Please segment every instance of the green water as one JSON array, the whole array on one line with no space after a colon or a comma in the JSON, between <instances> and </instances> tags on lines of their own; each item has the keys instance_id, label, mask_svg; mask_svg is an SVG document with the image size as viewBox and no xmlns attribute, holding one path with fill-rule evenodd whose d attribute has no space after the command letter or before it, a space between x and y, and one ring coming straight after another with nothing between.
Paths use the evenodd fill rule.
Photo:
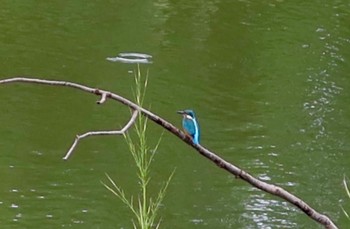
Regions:
<instances>
[{"instance_id":1,"label":"green water","mask_svg":"<svg viewBox=\"0 0 350 229\"><path fill-rule=\"evenodd\" d=\"M140 66L143 73L149 72L148 94L145 103L152 111L180 127L181 122L176 110L192 107L196 112L202 129L202 144L262 180L279 185L297 195L319 211L328 215L342 228L348 228L350 223L341 211L340 204L350 212L350 199L346 197L342 182L344 174L350 176L349 135L350 99L349 81L350 63L350 3L344 0L330 1L321 0L303 1L169 1L165 0L151 1L2 1L0 11L0 77L27 76L76 82L112 91L130 99L135 65L108 62L104 60L121 52L139 52L153 55L153 64ZM100 181L106 181L105 172L109 174L123 187L135 195L136 181L134 164L122 137L98 137L83 140L67 163L61 160L76 135L87 131L119 128L128 120L129 110L111 101L99 107L95 102L98 98L71 89L46 87L37 85L0 85L0 137L0 222L1 228L132 228L132 215L122 203L103 187ZM162 143L154 161L152 174L154 189L158 188L175 167L176 172L160 212L163 228L322 228L285 201L257 190L214 166L172 135L164 133ZM151 123L149 141L155 143L163 130Z\"/></svg>"}]
</instances>

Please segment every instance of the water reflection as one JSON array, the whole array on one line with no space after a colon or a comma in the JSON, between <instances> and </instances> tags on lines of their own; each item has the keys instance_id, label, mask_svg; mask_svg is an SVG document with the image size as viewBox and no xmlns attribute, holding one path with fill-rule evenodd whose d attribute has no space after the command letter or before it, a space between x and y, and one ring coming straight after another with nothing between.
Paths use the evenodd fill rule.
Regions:
<instances>
[{"instance_id":1,"label":"water reflection","mask_svg":"<svg viewBox=\"0 0 350 229\"><path fill-rule=\"evenodd\" d=\"M152 56L148 54L140 53L120 53L115 57L107 57L106 60L113 62L117 62L131 64L149 64L153 63L151 59L152 59Z\"/></svg>"},{"instance_id":2,"label":"water reflection","mask_svg":"<svg viewBox=\"0 0 350 229\"><path fill-rule=\"evenodd\" d=\"M242 220L247 224L247 228L273 228L277 227L282 228L294 228L297 224L289 219L294 215L290 212L299 212L291 204L276 197L273 197L255 188L247 187L244 191L249 193L249 198L247 198L242 202L246 211L242 215ZM249 167L261 172L255 175L258 179L270 183L274 183L289 190L299 183L289 180L292 173L285 170L284 165L272 160L267 163L263 162L264 158L251 161ZM276 183L276 180L284 180L280 183ZM274 157L278 156L278 154L274 155L269 155Z\"/></svg>"},{"instance_id":3,"label":"water reflection","mask_svg":"<svg viewBox=\"0 0 350 229\"><path fill-rule=\"evenodd\" d=\"M333 114L334 112L338 112L335 107L337 99L342 93L343 89L336 81L338 77L337 77L339 65L344 62L344 57L342 56L343 48L339 35L338 26L336 26L330 30L323 27L318 27L315 31L321 43L321 54L319 57L319 62L323 68L317 68L310 66L308 70L308 77L307 81L310 85L307 93L308 101L304 102L303 106L304 110L309 116L311 120L309 127L302 131L307 133L306 134L310 133L314 135L314 140L308 146L309 151L329 149L329 145L339 145L337 144L330 144L330 141L334 142L339 141L333 137L330 128L331 124L336 121Z\"/></svg>"},{"instance_id":4,"label":"water reflection","mask_svg":"<svg viewBox=\"0 0 350 229\"><path fill-rule=\"evenodd\" d=\"M254 198L254 203L247 203L246 206L247 212L242 215L244 217L250 219L252 223L248 224L246 228L262 228L266 229L271 228L295 228L298 224L292 222L288 220L292 215L293 208L290 208L288 203L277 201L272 200L263 195L255 195Z\"/></svg>"},{"instance_id":5,"label":"water reflection","mask_svg":"<svg viewBox=\"0 0 350 229\"><path fill-rule=\"evenodd\" d=\"M306 13L307 6L300 7L280 1L270 6L270 11L260 11L260 21L255 18L248 20L245 24L251 28L258 27L255 32L261 31L259 44L256 48L261 54L257 54L254 73L261 76L260 87L251 94L260 95L259 101L267 101L256 107L259 112L245 113L247 127L252 126L260 126L260 131L250 131L251 137L245 139L246 147L249 151L249 156L244 157L244 165L261 180L280 185L288 190L301 192L307 197L317 188L319 195L312 197L314 205L324 207L325 189L330 190L334 184L325 178L331 174L336 175L331 164L335 163L335 158L339 157L340 146L344 145L344 138L339 138L340 129L337 123L338 117L345 124L345 117L339 113L339 107L338 102L344 91L340 82L344 82L338 74L343 74L342 67L346 60L344 54L346 45L339 30L342 30L338 16L334 15L330 5L325 5L319 8L317 13L324 16L326 20L316 20ZM274 228L278 225L287 228L293 228L297 225L293 219L296 215L290 214L296 209L282 200L273 200L264 194L253 192L244 203L247 212L242 216L256 222L250 228ZM302 21L303 26L300 30L296 28L297 21ZM259 65L260 61L266 65ZM328 198L335 197L329 194ZM283 214L288 214L287 219ZM327 20L333 21L329 24Z\"/></svg>"}]
</instances>

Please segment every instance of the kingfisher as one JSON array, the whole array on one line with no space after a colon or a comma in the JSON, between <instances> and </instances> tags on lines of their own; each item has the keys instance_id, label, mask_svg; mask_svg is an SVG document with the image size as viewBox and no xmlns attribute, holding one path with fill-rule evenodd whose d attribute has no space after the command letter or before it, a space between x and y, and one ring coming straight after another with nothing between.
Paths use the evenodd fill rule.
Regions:
<instances>
[{"instance_id":1,"label":"kingfisher","mask_svg":"<svg viewBox=\"0 0 350 229\"><path fill-rule=\"evenodd\" d=\"M200 140L200 130L199 125L196 119L195 114L193 110L187 109L188 110L177 111L177 113L182 114L183 117L182 122L183 128L186 134L190 136L192 140L195 144L199 144Z\"/></svg>"}]
</instances>

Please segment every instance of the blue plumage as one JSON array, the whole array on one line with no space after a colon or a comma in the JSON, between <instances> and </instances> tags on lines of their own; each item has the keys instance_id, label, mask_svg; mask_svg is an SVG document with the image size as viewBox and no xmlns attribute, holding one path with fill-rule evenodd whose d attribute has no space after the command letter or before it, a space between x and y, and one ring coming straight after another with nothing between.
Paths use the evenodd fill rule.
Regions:
<instances>
[{"instance_id":1,"label":"blue plumage","mask_svg":"<svg viewBox=\"0 0 350 229\"><path fill-rule=\"evenodd\" d=\"M178 113L183 115L183 118L182 123L184 131L190 136L195 144L199 144L200 140L200 130L198 122L196 119L195 114L193 110L185 110L181 111L178 111Z\"/></svg>"}]
</instances>

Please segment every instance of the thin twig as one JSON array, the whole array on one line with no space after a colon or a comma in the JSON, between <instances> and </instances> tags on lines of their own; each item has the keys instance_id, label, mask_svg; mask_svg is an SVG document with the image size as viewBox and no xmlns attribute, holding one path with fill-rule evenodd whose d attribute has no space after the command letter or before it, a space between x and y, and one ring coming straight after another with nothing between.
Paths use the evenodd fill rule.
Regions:
<instances>
[{"instance_id":1,"label":"thin twig","mask_svg":"<svg viewBox=\"0 0 350 229\"><path fill-rule=\"evenodd\" d=\"M301 210L312 219L321 224L328 229L336 229L337 227L328 216L320 213L307 204L299 198L280 187L279 186L267 183L258 179L236 166L226 161L211 151L200 145L194 143L187 137L185 133L181 131L176 127L162 118L143 108L121 96L107 91L92 88L78 84L64 81L43 80L41 79L21 77L18 77L0 80L0 84L19 82L34 83L58 86L65 86L75 88L87 92L102 96L100 101L105 102L104 95L127 106L133 110L136 110L146 117L169 131L197 150L200 154L210 160L218 166L236 177L240 178L255 187L266 192L284 199Z\"/></svg>"},{"instance_id":2,"label":"thin twig","mask_svg":"<svg viewBox=\"0 0 350 229\"><path fill-rule=\"evenodd\" d=\"M121 135L125 133L132 125L135 121L138 114L138 110L134 110L130 119L126 125L123 128L119 130L105 131L93 131L87 132L81 135L77 135L72 145L65 156L62 158L65 160L67 160L74 150L80 140L87 137L91 136L102 135Z\"/></svg>"}]
</instances>

